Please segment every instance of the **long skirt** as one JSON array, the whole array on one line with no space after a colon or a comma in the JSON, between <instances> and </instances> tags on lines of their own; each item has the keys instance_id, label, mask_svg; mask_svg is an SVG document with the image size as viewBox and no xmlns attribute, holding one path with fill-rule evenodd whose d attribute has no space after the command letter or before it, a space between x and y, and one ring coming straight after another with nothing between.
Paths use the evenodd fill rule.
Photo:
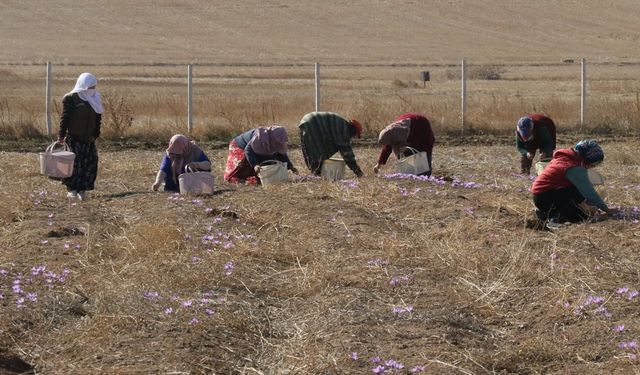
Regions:
<instances>
[{"instance_id":1,"label":"long skirt","mask_svg":"<svg viewBox=\"0 0 640 375\"><path fill-rule=\"evenodd\" d=\"M245 157L244 149L239 147L234 138L229 145L229 152L225 170L223 177L225 181L233 183L238 183L257 184L257 175Z\"/></svg>"},{"instance_id":2,"label":"long skirt","mask_svg":"<svg viewBox=\"0 0 640 375\"><path fill-rule=\"evenodd\" d=\"M71 150L76 155L74 163L72 176L63 179L62 183L66 186L68 191L86 191L93 190L98 170L98 156L97 149L94 142L82 142L70 137L67 141Z\"/></svg>"}]
</instances>

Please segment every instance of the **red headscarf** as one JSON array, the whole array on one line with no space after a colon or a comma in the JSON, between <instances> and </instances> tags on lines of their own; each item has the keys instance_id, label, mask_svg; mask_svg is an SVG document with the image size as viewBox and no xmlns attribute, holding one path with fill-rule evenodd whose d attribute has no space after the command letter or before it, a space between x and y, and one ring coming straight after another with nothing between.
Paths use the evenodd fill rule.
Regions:
<instances>
[{"instance_id":1,"label":"red headscarf","mask_svg":"<svg viewBox=\"0 0 640 375\"><path fill-rule=\"evenodd\" d=\"M354 127L356 131L356 135L359 139L361 136L363 131L363 127L361 123L354 119L352 119L349 121L350 125Z\"/></svg>"}]
</instances>

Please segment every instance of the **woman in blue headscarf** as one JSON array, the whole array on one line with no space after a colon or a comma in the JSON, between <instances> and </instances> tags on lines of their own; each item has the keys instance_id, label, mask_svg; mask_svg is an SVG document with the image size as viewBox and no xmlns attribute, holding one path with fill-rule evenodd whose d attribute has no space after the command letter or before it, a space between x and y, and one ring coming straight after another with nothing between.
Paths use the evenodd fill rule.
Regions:
<instances>
[{"instance_id":1,"label":"woman in blue headscarf","mask_svg":"<svg viewBox=\"0 0 640 375\"><path fill-rule=\"evenodd\" d=\"M519 119L516 125L516 147L521 156L521 173L526 174L530 173L531 168L536 151L540 150L540 161L547 161L551 159L554 150L556 146L556 127L554 122L547 116L540 114L530 114Z\"/></svg>"},{"instance_id":2,"label":"woman in blue headscarf","mask_svg":"<svg viewBox=\"0 0 640 375\"><path fill-rule=\"evenodd\" d=\"M618 211L609 207L595 190L589 178L587 170L596 166L604 160L604 152L598 143L594 140L584 140L579 142L572 148L560 149L555 152L551 161L533 183L531 190L538 220L561 223L568 222L579 222L589 218L591 211L599 209L610 215L615 215Z\"/></svg>"}]
</instances>

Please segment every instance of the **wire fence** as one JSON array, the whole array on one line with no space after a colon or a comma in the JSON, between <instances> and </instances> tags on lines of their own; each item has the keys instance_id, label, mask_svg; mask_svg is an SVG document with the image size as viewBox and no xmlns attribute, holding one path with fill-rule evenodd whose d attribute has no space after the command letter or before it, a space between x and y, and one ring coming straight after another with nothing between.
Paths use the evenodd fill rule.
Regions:
<instances>
[{"instance_id":1,"label":"wire fence","mask_svg":"<svg viewBox=\"0 0 640 375\"><path fill-rule=\"evenodd\" d=\"M30 123L52 135L59 114L61 97L72 88L78 74L89 70L100 78L99 88L106 103L105 124L120 136L133 132L145 133L165 127L193 134L230 133L264 123L284 123L293 128L305 113L313 111L331 111L362 120L373 135L401 112L413 111L425 113L437 130L462 132L470 130L499 131L512 127L515 120L525 113L545 112L563 126L573 128L587 127L610 131L637 130L640 126L640 63L590 62L578 59L546 64L519 63L499 64L475 64L467 60L445 64L354 64L242 65L104 65L84 66L48 64L44 66L1 66L0 125ZM39 100L37 92L44 93Z\"/></svg>"}]
</instances>

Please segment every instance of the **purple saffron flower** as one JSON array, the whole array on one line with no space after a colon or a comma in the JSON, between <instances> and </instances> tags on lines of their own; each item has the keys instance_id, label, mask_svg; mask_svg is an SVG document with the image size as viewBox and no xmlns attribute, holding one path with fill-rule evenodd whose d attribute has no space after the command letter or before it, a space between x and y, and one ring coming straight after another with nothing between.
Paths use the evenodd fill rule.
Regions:
<instances>
[{"instance_id":1,"label":"purple saffron flower","mask_svg":"<svg viewBox=\"0 0 640 375\"><path fill-rule=\"evenodd\" d=\"M375 374L379 374L384 373L386 368L380 364L372 369L372 372Z\"/></svg>"},{"instance_id":2,"label":"purple saffron flower","mask_svg":"<svg viewBox=\"0 0 640 375\"><path fill-rule=\"evenodd\" d=\"M623 325L617 325L614 327L614 331L619 332L623 332L625 330L625 326Z\"/></svg>"},{"instance_id":3,"label":"purple saffron flower","mask_svg":"<svg viewBox=\"0 0 640 375\"><path fill-rule=\"evenodd\" d=\"M381 360L382 359L378 356L373 356L375 357L370 358L370 362L375 363L379 363Z\"/></svg>"},{"instance_id":4,"label":"purple saffron flower","mask_svg":"<svg viewBox=\"0 0 640 375\"><path fill-rule=\"evenodd\" d=\"M215 311L212 309L207 308L206 310L205 308L205 313L210 316L215 314Z\"/></svg>"},{"instance_id":5,"label":"purple saffron flower","mask_svg":"<svg viewBox=\"0 0 640 375\"><path fill-rule=\"evenodd\" d=\"M144 298L152 300L160 299L160 295L159 294L157 291L147 291L143 293L144 297Z\"/></svg>"},{"instance_id":6,"label":"purple saffron flower","mask_svg":"<svg viewBox=\"0 0 640 375\"><path fill-rule=\"evenodd\" d=\"M630 300L631 300L638 296L639 292L636 290L632 290L634 291L630 291L627 295L627 299Z\"/></svg>"},{"instance_id":7,"label":"purple saffron flower","mask_svg":"<svg viewBox=\"0 0 640 375\"><path fill-rule=\"evenodd\" d=\"M629 290L629 288L627 287L622 287L617 289L616 288L616 293L619 294L624 294L628 292Z\"/></svg>"},{"instance_id":8,"label":"purple saffron flower","mask_svg":"<svg viewBox=\"0 0 640 375\"><path fill-rule=\"evenodd\" d=\"M234 267L234 266L233 262L227 262L226 264L225 262L224 269L226 270L224 274L227 276L229 276L233 273Z\"/></svg>"},{"instance_id":9,"label":"purple saffron flower","mask_svg":"<svg viewBox=\"0 0 640 375\"><path fill-rule=\"evenodd\" d=\"M29 301L33 302L37 302L37 294L34 292L30 293L27 293L26 297Z\"/></svg>"},{"instance_id":10,"label":"purple saffron flower","mask_svg":"<svg viewBox=\"0 0 640 375\"><path fill-rule=\"evenodd\" d=\"M422 365L417 365L419 366L415 366L409 371L412 373L417 373L424 372L426 368L426 366Z\"/></svg>"},{"instance_id":11,"label":"purple saffron flower","mask_svg":"<svg viewBox=\"0 0 640 375\"><path fill-rule=\"evenodd\" d=\"M190 324L194 325L200 323L200 321L195 317L191 319Z\"/></svg>"},{"instance_id":12,"label":"purple saffron flower","mask_svg":"<svg viewBox=\"0 0 640 375\"><path fill-rule=\"evenodd\" d=\"M192 305L192 300L187 300L182 303L183 308L184 307L191 307Z\"/></svg>"},{"instance_id":13,"label":"purple saffron flower","mask_svg":"<svg viewBox=\"0 0 640 375\"><path fill-rule=\"evenodd\" d=\"M171 307L167 307L166 309L165 307L164 313L168 315L172 314L173 313L173 309Z\"/></svg>"},{"instance_id":14,"label":"purple saffron flower","mask_svg":"<svg viewBox=\"0 0 640 375\"><path fill-rule=\"evenodd\" d=\"M358 360L359 356L358 358L358 353L356 352L351 352L350 354L350 358L355 361Z\"/></svg>"}]
</instances>

